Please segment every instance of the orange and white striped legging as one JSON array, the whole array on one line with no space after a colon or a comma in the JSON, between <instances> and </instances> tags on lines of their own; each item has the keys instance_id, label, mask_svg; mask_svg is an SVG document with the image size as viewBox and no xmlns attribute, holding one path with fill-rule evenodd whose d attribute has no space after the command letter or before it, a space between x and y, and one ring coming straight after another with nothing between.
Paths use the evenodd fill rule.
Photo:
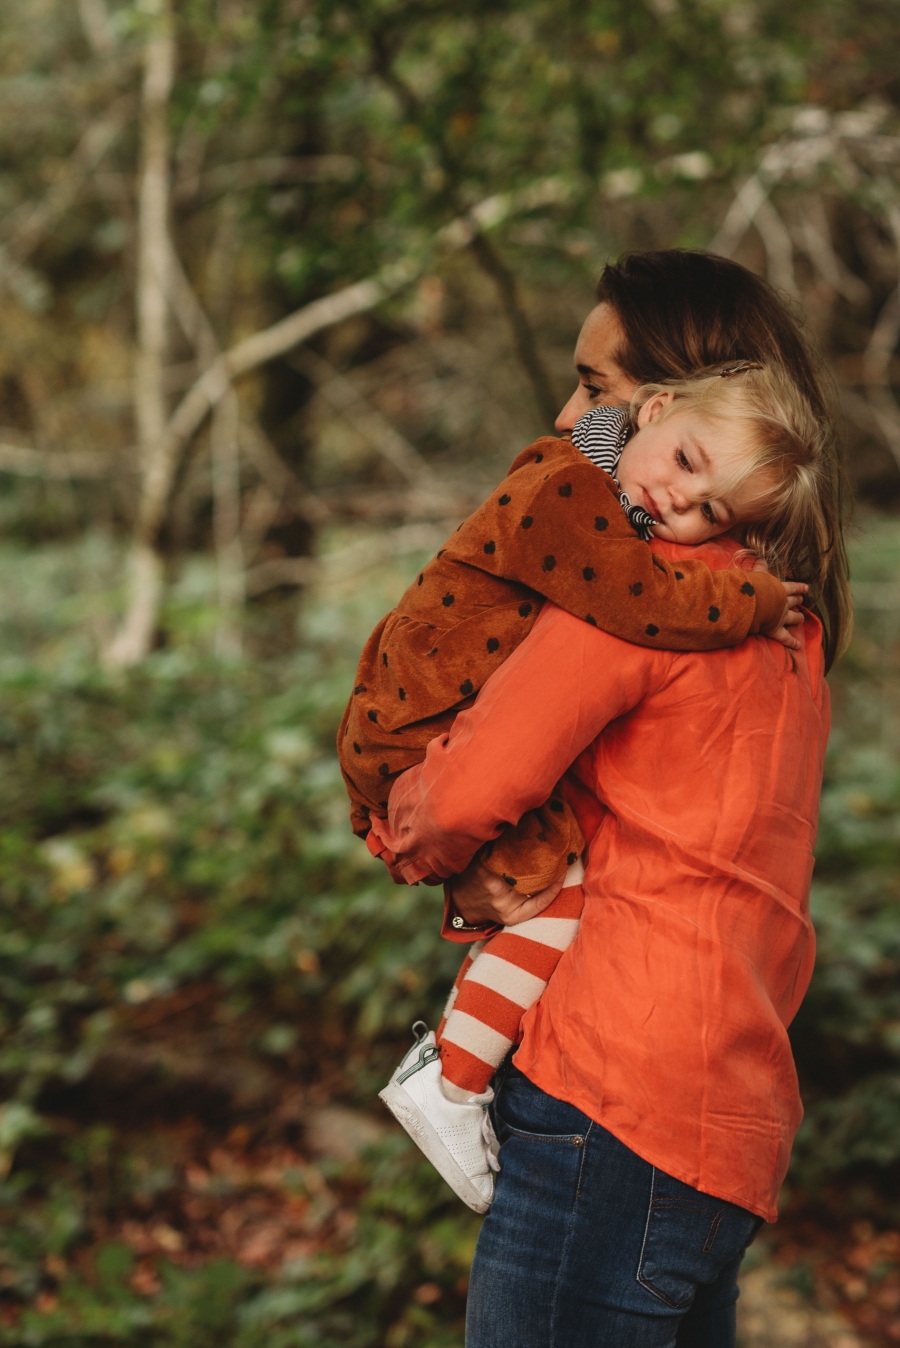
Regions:
<instances>
[{"instance_id":1,"label":"orange and white striped legging","mask_svg":"<svg viewBox=\"0 0 900 1348\"><path fill-rule=\"evenodd\" d=\"M583 866L580 860L568 868L561 893L539 916L504 929L488 940L473 944L464 960L451 991L437 1035L444 1079L473 1094L482 1094L517 1038L524 1012L539 999L562 955L578 932L583 905Z\"/></svg>"}]
</instances>

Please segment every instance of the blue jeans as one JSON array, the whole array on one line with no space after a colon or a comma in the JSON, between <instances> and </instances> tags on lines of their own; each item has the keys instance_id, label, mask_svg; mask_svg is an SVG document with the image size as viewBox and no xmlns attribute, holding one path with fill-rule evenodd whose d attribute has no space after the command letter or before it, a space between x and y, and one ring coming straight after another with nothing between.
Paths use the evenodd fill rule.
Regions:
<instances>
[{"instance_id":1,"label":"blue jeans","mask_svg":"<svg viewBox=\"0 0 900 1348\"><path fill-rule=\"evenodd\" d=\"M747 1210L702 1193L652 1167L576 1108L550 1097L511 1066L495 1105L495 1120L502 1145L496 1196L480 1232L470 1280L466 1348L701 1348L734 1348L737 1275L743 1254L763 1222Z\"/></svg>"}]
</instances>

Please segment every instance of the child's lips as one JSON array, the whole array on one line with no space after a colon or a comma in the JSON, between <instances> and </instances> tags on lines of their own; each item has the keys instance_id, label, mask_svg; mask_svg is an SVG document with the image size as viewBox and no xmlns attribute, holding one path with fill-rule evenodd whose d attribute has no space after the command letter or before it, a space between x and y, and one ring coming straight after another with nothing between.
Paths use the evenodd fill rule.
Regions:
<instances>
[{"instance_id":1,"label":"child's lips","mask_svg":"<svg viewBox=\"0 0 900 1348\"><path fill-rule=\"evenodd\" d=\"M644 489L642 489L644 498L645 508L657 523L662 523L662 516L656 503L650 494Z\"/></svg>"}]
</instances>

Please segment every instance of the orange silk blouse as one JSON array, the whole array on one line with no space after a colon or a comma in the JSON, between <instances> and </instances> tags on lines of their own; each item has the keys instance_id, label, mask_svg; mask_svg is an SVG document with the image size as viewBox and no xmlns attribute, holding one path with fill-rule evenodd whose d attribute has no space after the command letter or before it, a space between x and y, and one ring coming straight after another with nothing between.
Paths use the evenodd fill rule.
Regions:
<instances>
[{"instance_id":1,"label":"orange silk blouse","mask_svg":"<svg viewBox=\"0 0 900 1348\"><path fill-rule=\"evenodd\" d=\"M544 801L571 764L571 797L588 838L583 923L540 1000L527 1012L515 1064L542 1090L581 1109L653 1166L696 1188L772 1220L802 1110L787 1028L808 986L815 954L808 900L829 710L819 622L809 614L801 628L804 650L794 653L759 635L737 647L702 653L657 651L625 643L547 603L531 634L486 683L475 702L393 786L388 821L372 821L384 846L401 855L407 879L456 874L504 824ZM712 566L729 566L734 546L721 541L690 550L654 542L665 555L700 557Z\"/></svg>"}]
</instances>

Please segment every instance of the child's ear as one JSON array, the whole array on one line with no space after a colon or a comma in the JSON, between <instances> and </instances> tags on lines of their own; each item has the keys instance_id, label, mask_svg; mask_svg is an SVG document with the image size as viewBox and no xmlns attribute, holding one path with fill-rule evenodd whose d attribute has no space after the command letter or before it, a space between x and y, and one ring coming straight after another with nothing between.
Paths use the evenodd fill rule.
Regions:
<instances>
[{"instance_id":1,"label":"child's ear","mask_svg":"<svg viewBox=\"0 0 900 1348\"><path fill-rule=\"evenodd\" d=\"M637 419L638 429L642 428L658 418L662 413L674 400L674 392L670 390L665 390L653 394L640 408Z\"/></svg>"}]
</instances>

